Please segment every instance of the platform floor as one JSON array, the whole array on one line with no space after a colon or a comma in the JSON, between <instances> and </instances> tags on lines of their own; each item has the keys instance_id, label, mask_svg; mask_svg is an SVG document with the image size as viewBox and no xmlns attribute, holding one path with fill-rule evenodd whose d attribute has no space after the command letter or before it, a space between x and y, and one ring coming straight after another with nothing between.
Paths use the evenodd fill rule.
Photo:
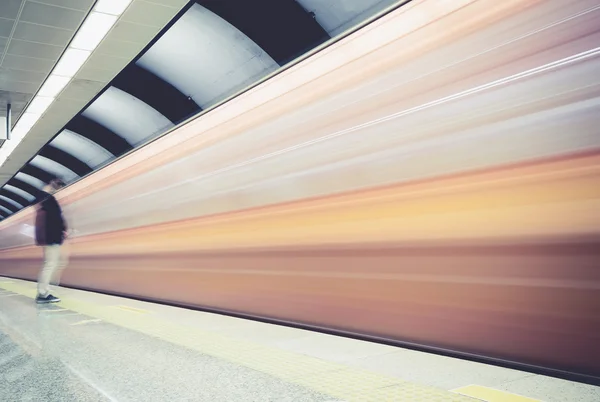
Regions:
<instances>
[{"instance_id":1,"label":"platform floor","mask_svg":"<svg viewBox=\"0 0 600 402\"><path fill-rule=\"evenodd\" d=\"M213 314L64 288L56 290L63 302L53 305L35 305L35 283L0 277L0 401L277 401L412 401L502 402L548 401L600 401L600 388L498 367L373 343Z\"/></svg>"}]
</instances>

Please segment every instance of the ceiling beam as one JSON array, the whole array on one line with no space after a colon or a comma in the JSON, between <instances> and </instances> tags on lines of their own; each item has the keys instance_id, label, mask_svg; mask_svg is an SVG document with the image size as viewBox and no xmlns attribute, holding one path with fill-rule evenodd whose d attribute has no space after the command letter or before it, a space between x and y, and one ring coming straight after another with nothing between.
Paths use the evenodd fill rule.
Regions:
<instances>
[{"instance_id":1,"label":"ceiling beam","mask_svg":"<svg viewBox=\"0 0 600 402\"><path fill-rule=\"evenodd\" d=\"M185 95L172 85L149 71L133 63L128 66L112 81L111 85L137 98L150 106L163 115L173 123L176 124L198 113L203 110L190 97Z\"/></svg>"},{"instance_id":2,"label":"ceiling beam","mask_svg":"<svg viewBox=\"0 0 600 402\"><path fill-rule=\"evenodd\" d=\"M80 160L72 155L60 149L49 144L42 148L42 149L39 153L40 156L43 156L54 161L76 173L78 176L82 177L92 172L92 168L84 162Z\"/></svg>"}]
</instances>

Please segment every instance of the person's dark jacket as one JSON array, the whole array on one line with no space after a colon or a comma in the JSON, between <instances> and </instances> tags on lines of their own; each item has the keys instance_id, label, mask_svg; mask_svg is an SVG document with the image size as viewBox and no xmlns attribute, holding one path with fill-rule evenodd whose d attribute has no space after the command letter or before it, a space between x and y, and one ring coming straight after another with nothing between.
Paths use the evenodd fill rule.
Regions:
<instances>
[{"instance_id":1,"label":"person's dark jacket","mask_svg":"<svg viewBox=\"0 0 600 402\"><path fill-rule=\"evenodd\" d=\"M37 210L35 227L36 229L36 244L40 246L51 245L60 245L63 243L67 227L63 217L61 208L54 196L50 194L46 194L44 199L38 206Z\"/></svg>"}]
</instances>

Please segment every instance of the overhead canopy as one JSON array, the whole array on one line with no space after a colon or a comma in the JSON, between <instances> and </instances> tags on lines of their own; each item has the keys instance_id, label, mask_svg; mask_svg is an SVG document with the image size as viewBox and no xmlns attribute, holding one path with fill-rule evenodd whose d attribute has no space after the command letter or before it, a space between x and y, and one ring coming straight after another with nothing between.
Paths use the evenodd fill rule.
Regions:
<instances>
[{"instance_id":1,"label":"overhead canopy","mask_svg":"<svg viewBox=\"0 0 600 402\"><path fill-rule=\"evenodd\" d=\"M5 218L36 201L40 196L43 185L56 175L68 183L74 181L161 134L178 123L228 98L333 37L355 26L383 9L402 2L395 0L199 0L191 2L175 22L161 33L155 42L128 65L107 85L96 99L70 121L0 189L0 217Z\"/></svg>"}]
</instances>

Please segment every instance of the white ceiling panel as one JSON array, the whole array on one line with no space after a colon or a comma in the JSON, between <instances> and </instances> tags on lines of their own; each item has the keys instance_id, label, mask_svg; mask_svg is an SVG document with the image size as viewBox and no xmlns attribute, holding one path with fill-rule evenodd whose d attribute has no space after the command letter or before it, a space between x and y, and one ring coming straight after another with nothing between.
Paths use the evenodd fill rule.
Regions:
<instances>
[{"instance_id":1,"label":"white ceiling panel","mask_svg":"<svg viewBox=\"0 0 600 402\"><path fill-rule=\"evenodd\" d=\"M361 21L395 3L399 0L330 0L326 1L320 0L296 0L307 10L314 13L317 21L331 36L335 36L351 28Z\"/></svg>"},{"instance_id":2,"label":"white ceiling panel","mask_svg":"<svg viewBox=\"0 0 600 402\"><path fill-rule=\"evenodd\" d=\"M3 60L2 67L22 70L29 71L39 72L43 73L48 74L56 62L54 60L37 58L25 57L7 54Z\"/></svg>"},{"instance_id":3,"label":"white ceiling panel","mask_svg":"<svg viewBox=\"0 0 600 402\"><path fill-rule=\"evenodd\" d=\"M257 78L280 67L269 55L239 30L212 12L196 4L189 9L182 17L145 55L138 60L137 64L169 82L183 93L190 96L201 107L211 105L254 82Z\"/></svg>"},{"instance_id":4,"label":"white ceiling panel","mask_svg":"<svg viewBox=\"0 0 600 402\"><path fill-rule=\"evenodd\" d=\"M41 190L44 188L45 184L43 181L30 175L20 172L15 175L15 178L20 180L33 186Z\"/></svg>"},{"instance_id":5,"label":"white ceiling panel","mask_svg":"<svg viewBox=\"0 0 600 402\"><path fill-rule=\"evenodd\" d=\"M6 184L3 188L13 193L18 195L31 202L31 201L35 200L35 196L29 193L11 185Z\"/></svg>"},{"instance_id":6,"label":"white ceiling panel","mask_svg":"<svg viewBox=\"0 0 600 402\"><path fill-rule=\"evenodd\" d=\"M109 56L105 54L100 54L95 51L85 64L97 68L112 71L116 74L122 70L131 60L134 57L129 58Z\"/></svg>"},{"instance_id":7,"label":"white ceiling panel","mask_svg":"<svg viewBox=\"0 0 600 402\"><path fill-rule=\"evenodd\" d=\"M112 38L108 38L98 47L96 51L98 54L107 55L120 58L126 58L128 61L131 54L137 54L142 51L145 46L145 43L136 42L128 41L123 41Z\"/></svg>"},{"instance_id":8,"label":"white ceiling panel","mask_svg":"<svg viewBox=\"0 0 600 402\"><path fill-rule=\"evenodd\" d=\"M175 7L179 9L184 6L188 3L188 0L143 0L149 3L159 4L164 6Z\"/></svg>"},{"instance_id":9,"label":"white ceiling panel","mask_svg":"<svg viewBox=\"0 0 600 402\"><path fill-rule=\"evenodd\" d=\"M4 37L7 38L10 36L15 20L11 19L0 18L0 37Z\"/></svg>"},{"instance_id":10,"label":"white ceiling panel","mask_svg":"<svg viewBox=\"0 0 600 402\"><path fill-rule=\"evenodd\" d=\"M127 41L147 44L149 42L157 35L160 30L159 27L137 24L120 20L116 24L111 32L110 38L113 38L120 41Z\"/></svg>"},{"instance_id":11,"label":"white ceiling panel","mask_svg":"<svg viewBox=\"0 0 600 402\"><path fill-rule=\"evenodd\" d=\"M45 26L24 22L19 22L12 37L16 39L58 46L65 47L75 32L76 31Z\"/></svg>"},{"instance_id":12,"label":"white ceiling panel","mask_svg":"<svg viewBox=\"0 0 600 402\"><path fill-rule=\"evenodd\" d=\"M144 1L135 1L130 6L126 12L122 15L122 21L144 25L158 27L162 27L168 23L179 11L179 7L171 7L160 4L146 2Z\"/></svg>"},{"instance_id":13,"label":"white ceiling panel","mask_svg":"<svg viewBox=\"0 0 600 402\"><path fill-rule=\"evenodd\" d=\"M37 58L48 59L56 61L61 55L64 49L62 46L51 45L19 40L13 38L10 42L7 52L7 54Z\"/></svg>"},{"instance_id":14,"label":"white ceiling panel","mask_svg":"<svg viewBox=\"0 0 600 402\"><path fill-rule=\"evenodd\" d=\"M57 6L67 8L83 11L87 11L92 4L93 4L95 0L34 0L38 3Z\"/></svg>"},{"instance_id":15,"label":"white ceiling panel","mask_svg":"<svg viewBox=\"0 0 600 402\"><path fill-rule=\"evenodd\" d=\"M65 181L71 181L77 178L78 176L77 174L66 167L52 160L42 156L38 155L30 161L30 164L41 169L58 177Z\"/></svg>"},{"instance_id":16,"label":"white ceiling panel","mask_svg":"<svg viewBox=\"0 0 600 402\"><path fill-rule=\"evenodd\" d=\"M13 81L9 81L4 82L0 81L0 90L29 94L33 94L38 88L40 84L28 82Z\"/></svg>"},{"instance_id":17,"label":"white ceiling panel","mask_svg":"<svg viewBox=\"0 0 600 402\"><path fill-rule=\"evenodd\" d=\"M78 79L74 79L69 86L65 89L61 95L61 98L80 100L86 103L90 101L95 96L105 87L105 83L89 80Z\"/></svg>"},{"instance_id":18,"label":"white ceiling panel","mask_svg":"<svg viewBox=\"0 0 600 402\"><path fill-rule=\"evenodd\" d=\"M28 22L36 24L65 29L70 30L76 30L87 13L82 10L67 9L67 8L53 6L36 2L27 1L24 6L20 17L20 21ZM80 3L84 4L85 0Z\"/></svg>"},{"instance_id":19,"label":"white ceiling panel","mask_svg":"<svg viewBox=\"0 0 600 402\"><path fill-rule=\"evenodd\" d=\"M0 0L0 16L7 19L16 19L18 13L21 6L22 0Z\"/></svg>"},{"instance_id":20,"label":"white ceiling panel","mask_svg":"<svg viewBox=\"0 0 600 402\"><path fill-rule=\"evenodd\" d=\"M34 134L39 137L45 137L44 134L48 131L54 130L53 137L81 108L81 101L75 99L60 97L50 107L47 112L39 122L43 122L43 126L39 127L38 125L34 126L30 133ZM28 140L29 135L23 140L24 141ZM47 137L46 141L50 139Z\"/></svg>"},{"instance_id":21,"label":"white ceiling panel","mask_svg":"<svg viewBox=\"0 0 600 402\"><path fill-rule=\"evenodd\" d=\"M112 154L100 146L86 138L78 134L68 130L64 130L50 143L54 146L86 163L91 167L94 168L104 163L113 158Z\"/></svg>"},{"instance_id":22,"label":"white ceiling panel","mask_svg":"<svg viewBox=\"0 0 600 402\"><path fill-rule=\"evenodd\" d=\"M83 115L108 128L125 139L134 146L145 140L163 132L168 128L173 126L172 122L150 106L131 95L114 87L110 87L83 112Z\"/></svg>"},{"instance_id":23,"label":"white ceiling panel","mask_svg":"<svg viewBox=\"0 0 600 402\"><path fill-rule=\"evenodd\" d=\"M117 74L119 72L115 70L108 70L94 67L96 64L86 64L78 73L76 76L79 79L94 81L104 84L111 81Z\"/></svg>"},{"instance_id":24,"label":"white ceiling panel","mask_svg":"<svg viewBox=\"0 0 600 402\"><path fill-rule=\"evenodd\" d=\"M41 83L46 78L46 74L38 72L27 71L21 70L17 70L4 68L0 68L0 81L6 77L6 80L12 81L16 81L36 83Z\"/></svg>"},{"instance_id":25,"label":"white ceiling panel","mask_svg":"<svg viewBox=\"0 0 600 402\"><path fill-rule=\"evenodd\" d=\"M0 195L0 199L5 201L9 203L17 208L23 208L24 206L18 203L10 198L9 198L5 196Z\"/></svg>"}]
</instances>

